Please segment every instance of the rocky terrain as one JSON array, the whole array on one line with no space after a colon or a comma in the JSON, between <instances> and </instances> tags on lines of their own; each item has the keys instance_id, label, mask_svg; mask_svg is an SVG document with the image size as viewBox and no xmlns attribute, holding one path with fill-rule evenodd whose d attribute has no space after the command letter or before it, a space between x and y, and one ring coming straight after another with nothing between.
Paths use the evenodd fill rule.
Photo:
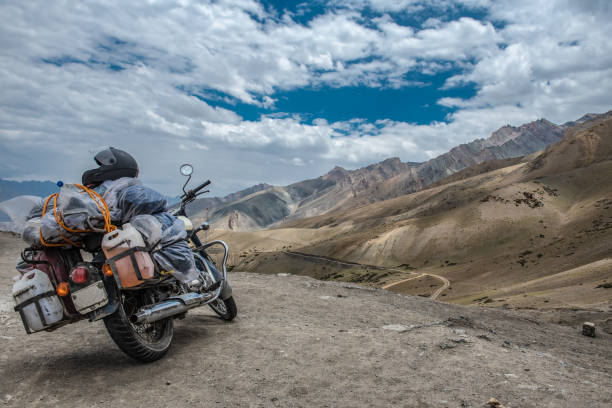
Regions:
<instances>
[{"instance_id":1,"label":"rocky terrain","mask_svg":"<svg viewBox=\"0 0 612 408\"><path fill-rule=\"evenodd\" d=\"M66 407L176 407L199 406L238 407L392 407L491 407L486 403L494 397L508 408L553 407L609 407L612 402L612 336L599 331L594 339L581 335L579 326L567 327L546 323L515 311L461 306L344 283L316 281L307 277L232 272L230 278L240 313L232 324L219 321L209 309L195 309L177 323L174 344L164 359L146 366L130 360L112 343L101 322L81 322L53 331L26 335L18 316L12 309L10 290L14 264L22 244L17 237L0 232L0 400L7 407L61 406Z\"/></svg>"},{"instance_id":2,"label":"rocky terrain","mask_svg":"<svg viewBox=\"0 0 612 408\"><path fill-rule=\"evenodd\" d=\"M285 221L315 216L341 209L345 209L400 196L417 191L461 170L486 162L517 158L539 151L559 141L567 129L599 116L592 114L562 125L556 125L544 119L539 120L517 127L505 126L496 131L488 139L479 139L456 147L442 155L423 163L403 163L396 157L356 170L346 170L338 166L322 177L296 183L283 187L261 184L222 198L205 198L193 203L190 214L202 219L206 217L205 209L209 208L208 218L213 226L218 229L241 230L255 230Z\"/></svg>"},{"instance_id":3,"label":"rocky terrain","mask_svg":"<svg viewBox=\"0 0 612 408\"><path fill-rule=\"evenodd\" d=\"M388 190L387 194L380 198L391 198L416 191L461 170L487 161L521 157L543 149L559 141L567 128L567 125L556 125L544 119L541 119L518 127L505 126L496 131L487 139L478 139L472 142L455 147L446 153L420 165L417 170L416 175L402 175L395 179L387 181L386 186L379 187L380 190Z\"/></svg>"}]
</instances>

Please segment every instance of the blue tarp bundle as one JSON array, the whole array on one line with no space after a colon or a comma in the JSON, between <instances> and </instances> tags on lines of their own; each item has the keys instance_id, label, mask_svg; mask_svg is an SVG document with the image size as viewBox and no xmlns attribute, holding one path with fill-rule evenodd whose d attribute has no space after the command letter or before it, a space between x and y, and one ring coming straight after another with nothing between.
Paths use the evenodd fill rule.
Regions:
<instances>
[{"instance_id":1,"label":"blue tarp bundle","mask_svg":"<svg viewBox=\"0 0 612 408\"><path fill-rule=\"evenodd\" d=\"M95 190L103 197L109 208L112 222L119 226L129 222L141 233L160 269L172 273L181 281L186 282L197 278L198 274L190 247L186 241L186 230L183 222L167 212L167 202L161 194L150 188L145 186L136 178L125 178L105 182ZM88 195L70 185L66 185L59 191L58 206L62 213L65 224L74 229L87 229L86 220L90 217L100 217L98 208ZM60 229L55 220L52 208L48 208L47 214L42 219L42 205L33 209L26 224L22 236L29 244L40 244L39 230L47 242L61 242ZM70 234L68 238L76 242L83 239L84 234ZM62 231L63 236L67 236L66 232Z\"/></svg>"}]
</instances>

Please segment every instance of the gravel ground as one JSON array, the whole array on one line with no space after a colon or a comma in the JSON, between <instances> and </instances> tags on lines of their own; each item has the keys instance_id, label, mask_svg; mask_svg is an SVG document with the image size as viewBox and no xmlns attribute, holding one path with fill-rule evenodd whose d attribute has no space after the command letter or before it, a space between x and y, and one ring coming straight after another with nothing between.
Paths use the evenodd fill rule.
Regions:
<instances>
[{"instance_id":1,"label":"gravel ground","mask_svg":"<svg viewBox=\"0 0 612 408\"><path fill-rule=\"evenodd\" d=\"M240 314L233 323L223 323L208 309L191 310L185 319L177 321L174 343L168 355L160 361L144 365L130 360L112 343L101 322L81 322L53 331L26 335L17 314L13 312L10 291L14 262L20 243L16 239L0 233L0 406L38 406L165 407L169 406L246 407L353 407L357 406L448 407L484 407L492 396L508 407L610 407L612 403L612 336L602 333L594 339L582 336L579 329L540 322L518 312L451 305L436 301L338 283L322 282L304 277L230 273Z\"/></svg>"}]
</instances>

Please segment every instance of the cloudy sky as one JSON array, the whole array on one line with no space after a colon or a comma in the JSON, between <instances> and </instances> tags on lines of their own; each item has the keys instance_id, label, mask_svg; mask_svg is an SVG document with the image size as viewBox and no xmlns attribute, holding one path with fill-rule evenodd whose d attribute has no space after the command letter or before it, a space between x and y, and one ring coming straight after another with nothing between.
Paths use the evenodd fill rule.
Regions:
<instances>
[{"instance_id":1,"label":"cloudy sky","mask_svg":"<svg viewBox=\"0 0 612 408\"><path fill-rule=\"evenodd\" d=\"M337 164L352 169L398 155L404 161L425 161L458 144L486 136L505 124L518 125L542 117L559 124L591 112L599 113L612 109L612 10L611 1L456 0L339 0L302 2L241 0L61 1L3 0L0 4L0 178L78 181L82 170L92 166L92 153L108 144L132 152L141 164L141 178L169 195L179 190L178 165L192 161L198 179L213 178L213 194L221 195L261 182L281 185L323 174Z\"/></svg>"}]
</instances>

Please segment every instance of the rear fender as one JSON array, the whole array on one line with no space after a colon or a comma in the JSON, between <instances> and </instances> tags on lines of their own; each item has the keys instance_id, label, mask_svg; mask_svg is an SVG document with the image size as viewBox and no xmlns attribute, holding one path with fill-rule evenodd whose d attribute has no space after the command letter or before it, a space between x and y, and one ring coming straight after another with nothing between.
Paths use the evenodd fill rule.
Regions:
<instances>
[{"instance_id":1,"label":"rear fender","mask_svg":"<svg viewBox=\"0 0 612 408\"><path fill-rule=\"evenodd\" d=\"M101 308L93 311L89 315L89 321L94 321L99 320L107 316L112 314L116 311L118 307L120 302L119 291L116 283L114 277L108 277L104 275L102 279L107 293L108 299L108 304Z\"/></svg>"}]
</instances>

